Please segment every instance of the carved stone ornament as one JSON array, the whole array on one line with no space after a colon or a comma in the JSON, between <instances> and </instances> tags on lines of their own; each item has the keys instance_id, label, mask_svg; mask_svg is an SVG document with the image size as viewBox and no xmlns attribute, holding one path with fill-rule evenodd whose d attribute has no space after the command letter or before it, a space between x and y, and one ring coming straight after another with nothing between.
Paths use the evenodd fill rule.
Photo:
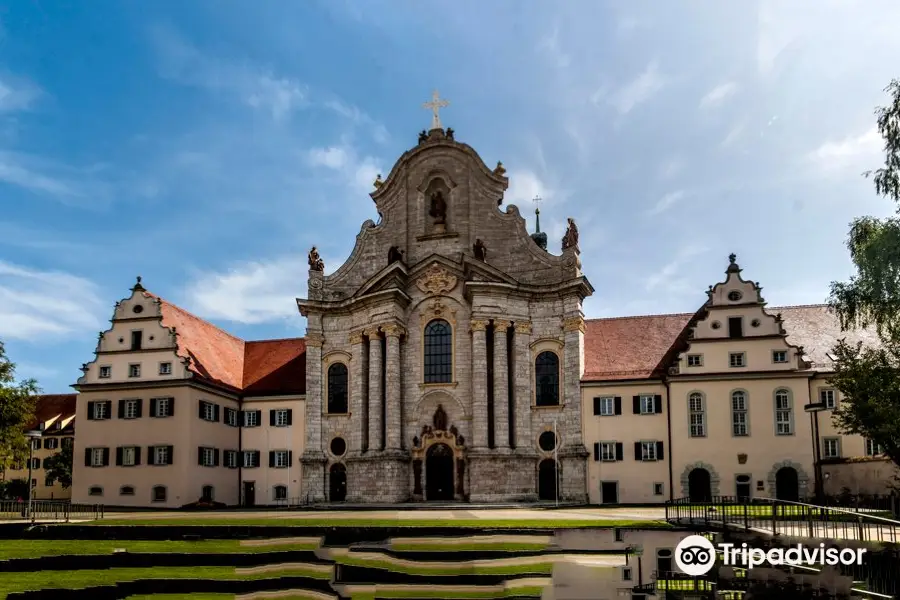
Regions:
<instances>
[{"instance_id":1,"label":"carved stone ornament","mask_svg":"<svg viewBox=\"0 0 900 600\"><path fill-rule=\"evenodd\" d=\"M740 453L737 455L738 463L742 465L746 464L748 459L748 455L745 453Z\"/></svg>"},{"instance_id":2,"label":"carved stone ornament","mask_svg":"<svg viewBox=\"0 0 900 600\"><path fill-rule=\"evenodd\" d=\"M562 240L562 250L564 251L571 248L579 252L578 240L579 242L579 235L577 226L573 218L569 217L568 220L568 226L565 234Z\"/></svg>"},{"instance_id":3,"label":"carved stone ornament","mask_svg":"<svg viewBox=\"0 0 900 600\"><path fill-rule=\"evenodd\" d=\"M311 271L324 271L324 263L319 254L316 247L314 245L310 251L308 255L308 261L309 267Z\"/></svg>"},{"instance_id":4,"label":"carved stone ornament","mask_svg":"<svg viewBox=\"0 0 900 600\"><path fill-rule=\"evenodd\" d=\"M497 165L493 171L494 174L500 176L505 176L506 172L506 170L503 165L501 161L498 161Z\"/></svg>"},{"instance_id":5,"label":"carved stone ornament","mask_svg":"<svg viewBox=\"0 0 900 600\"><path fill-rule=\"evenodd\" d=\"M474 332L477 331L485 331L487 326L488 322L484 320L472 320L470 324L470 330Z\"/></svg>"},{"instance_id":6,"label":"carved stone ornament","mask_svg":"<svg viewBox=\"0 0 900 600\"><path fill-rule=\"evenodd\" d=\"M361 344L363 340L363 331L355 331L350 333L349 338L349 342L351 345L356 344Z\"/></svg>"},{"instance_id":7,"label":"carved stone ornament","mask_svg":"<svg viewBox=\"0 0 900 600\"><path fill-rule=\"evenodd\" d=\"M420 290L429 294L435 294L448 293L456 287L458 281L457 277L434 262L417 281L416 283Z\"/></svg>"},{"instance_id":8,"label":"carved stone ornament","mask_svg":"<svg viewBox=\"0 0 900 600\"><path fill-rule=\"evenodd\" d=\"M528 334L532 333L532 326L531 322L527 321L516 321L515 324L515 332L519 334Z\"/></svg>"},{"instance_id":9,"label":"carved stone ornament","mask_svg":"<svg viewBox=\"0 0 900 600\"><path fill-rule=\"evenodd\" d=\"M378 190L383 184L382 175L379 173L373 183L373 187Z\"/></svg>"},{"instance_id":10,"label":"carved stone ornament","mask_svg":"<svg viewBox=\"0 0 900 600\"><path fill-rule=\"evenodd\" d=\"M448 308L439 298L435 298L427 308L422 313L424 319L439 318L448 318L452 321L456 315L456 311L450 310Z\"/></svg>"},{"instance_id":11,"label":"carved stone ornament","mask_svg":"<svg viewBox=\"0 0 900 600\"><path fill-rule=\"evenodd\" d=\"M401 326L391 323L382 326L382 330L385 334L385 336L400 337L405 334L405 330Z\"/></svg>"},{"instance_id":12,"label":"carved stone ornament","mask_svg":"<svg viewBox=\"0 0 900 600\"><path fill-rule=\"evenodd\" d=\"M493 323L495 331L505 331L512 325L511 321L500 319L493 319Z\"/></svg>"},{"instance_id":13,"label":"carved stone ornament","mask_svg":"<svg viewBox=\"0 0 900 600\"><path fill-rule=\"evenodd\" d=\"M585 325L583 317L579 316L574 317L570 317L565 319L563 323L563 328L564 332L572 332L579 331L584 334L585 330Z\"/></svg>"},{"instance_id":14,"label":"carved stone ornament","mask_svg":"<svg viewBox=\"0 0 900 600\"><path fill-rule=\"evenodd\" d=\"M325 338L323 334L317 333L306 333L305 340L306 346L311 347L321 347L324 343Z\"/></svg>"}]
</instances>

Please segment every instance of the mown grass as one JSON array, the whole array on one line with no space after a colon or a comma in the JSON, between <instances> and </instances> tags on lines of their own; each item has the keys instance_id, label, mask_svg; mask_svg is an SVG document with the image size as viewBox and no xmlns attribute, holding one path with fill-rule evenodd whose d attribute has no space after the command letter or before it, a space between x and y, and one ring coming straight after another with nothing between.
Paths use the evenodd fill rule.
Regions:
<instances>
[{"instance_id":1,"label":"mown grass","mask_svg":"<svg viewBox=\"0 0 900 600\"><path fill-rule=\"evenodd\" d=\"M391 543L391 549L400 552L464 552L473 551L496 552L518 552L541 551L548 549L549 544L541 543L516 543L494 542L455 544L442 544L438 542L430 543Z\"/></svg>"},{"instance_id":2,"label":"mown grass","mask_svg":"<svg viewBox=\"0 0 900 600\"><path fill-rule=\"evenodd\" d=\"M123 548L130 553L187 553L202 554L235 553L259 553L317 549L318 543L298 543L264 546L241 546L238 540L161 541L127 540L16 540L0 544L0 560L70 555L103 555L113 553L114 549Z\"/></svg>"},{"instance_id":3,"label":"mown grass","mask_svg":"<svg viewBox=\"0 0 900 600\"><path fill-rule=\"evenodd\" d=\"M709 512L710 515L721 514L742 516L746 514L751 518L770 518L773 514L773 505L737 505L700 504L696 505L679 505L672 509L675 514L683 510L690 510L695 517ZM830 510L830 508L811 508L806 506L774 505L776 518L785 518L794 517L803 519L810 515L837 518L856 518L856 514ZM877 510L862 512L864 516L891 517L890 511L883 511Z\"/></svg>"},{"instance_id":4,"label":"mown grass","mask_svg":"<svg viewBox=\"0 0 900 600\"><path fill-rule=\"evenodd\" d=\"M180 526L184 527L199 526L249 526L272 527L339 528L357 527L362 528L448 528L471 529L546 529L600 528L604 529L622 527L645 528L667 528L672 527L667 522L658 520L544 519L379 519L353 518L332 519L320 518L207 518L187 516L183 518L137 519L108 519L92 521L76 525L100 526Z\"/></svg>"},{"instance_id":5,"label":"mown grass","mask_svg":"<svg viewBox=\"0 0 900 600\"><path fill-rule=\"evenodd\" d=\"M403 564L392 561L358 557L351 555L339 555L332 558L335 562L342 565L378 569L400 574L426 576L490 575L548 575L552 573L553 561L539 562L528 564L493 565L451 564L436 566L425 564Z\"/></svg>"},{"instance_id":6,"label":"mown grass","mask_svg":"<svg viewBox=\"0 0 900 600\"><path fill-rule=\"evenodd\" d=\"M149 595L136 595L128 596L126 600L178 600L182 599L197 600L234 600L235 595L231 594L153 594Z\"/></svg>"},{"instance_id":7,"label":"mown grass","mask_svg":"<svg viewBox=\"0 0 900 600\"><path fill-rule=\"evenodd\" d=\"M429 590L425 589L393 589L379 586L377 593L355 593L351 595L351 600L371 600L412 598L416 599L427 598L433 598L437 600L446 600L481 599L487 600L514 597L532 597L539 599L543 592L543 586L526 586L496 590L450 590L438 588Z\"/></svg>"},{"instance_id":8,"label":"mown grass","mask_svg":"<svg viewBox=\"0 0 900 600\"><path fill-rule=\"evenodd\" d=\"M118 582L157 579L202 579L225 580L260 580L291 576L329 580L332 574L301 567L294 567L253 574L244 573L238 574L234 567L160 567L158 568L118 568L94 570L18 572L4 573L0 580L0 598L5 598L9 593L45 589L80 589L94 586L114 584Z\"/></svg>"}]
</instances>

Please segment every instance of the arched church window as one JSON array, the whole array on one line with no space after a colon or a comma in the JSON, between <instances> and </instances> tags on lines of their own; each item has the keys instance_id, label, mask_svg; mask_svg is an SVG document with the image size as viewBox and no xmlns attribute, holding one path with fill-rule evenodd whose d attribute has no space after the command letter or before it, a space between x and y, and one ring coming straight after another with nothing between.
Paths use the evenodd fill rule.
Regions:
<instances>
[{"instance_id":1,"label":"arched church window","mask_svg":"<svg viewBox=\"0 0 900 600\"><path fill-rule=\"evenodd\" d=\"M346 414L348 411L348 368L342 363L334 363L328 368L327 377L328 392L327 409L328 413L337 414Z\"/></svg>"},{"instance_id":2,"label":"arched church window","mask_svg":"<svg viewBox=\"0 0 900 600\"><path fill-rule=\"evenodd\" d=\"M424 331L424 383L450 383L452 379L452 328L446 320L436 319L429 322Z\"/></svg>"},{"instance_id":3,"label":"arched church window","mask_svg":"<svg viewBox=\"0 0 900 600\"><path fill-rule=\"evenodd\" d=\"M543 351L535 359L536 406L554 406L559 405L559 359L556 353L549 351Z\"/></svg>"}]
</instances>

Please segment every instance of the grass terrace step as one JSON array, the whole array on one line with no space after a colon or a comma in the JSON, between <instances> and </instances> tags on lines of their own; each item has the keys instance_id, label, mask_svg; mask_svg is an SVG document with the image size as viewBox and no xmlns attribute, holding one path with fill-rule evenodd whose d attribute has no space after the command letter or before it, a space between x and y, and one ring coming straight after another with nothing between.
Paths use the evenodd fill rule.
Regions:
<instances>
[{"instance_id":1,"label":"grass terrace step","mask_svg":"<svg viewBox=\"0 0 900 600\"><path fill-rule=\"evenodd\" d=\"M351 585L337 586L342 596L349 597L353 600L416 599L454 600L459 599L487 599L540 598L544 589L551 584L551 578L526 578L507 581L493 586L417 585Z\"/></svg>"},{"instance_id":2,"label":"grass terrace step","mask_svg":"<svg viewBox=\"0 0 900 600\"><path fill-rule=\"evenodd\" d=\"M39 539L10 540L0 543L0 560L70 555L94 555L111 554L120 548L130 553L192 553L201 554L234 553L259 553L291 551L310 551L318 549L322 544L322 539L307 537L252 540L201 540L193 541L171 540L61 540Z\"/></svg>"},{"instance_id":3,"label":"grass terrace step","mask_svg":"<svg viewBox=\"0 0 900 600\"><path fill-rule=\"evenodd\" d=\"M548 549L553 543L553 535L485 535L481 536L430 537L416 538L412 537L392 538L388 540L388 546L393 550L400 552L410 551L421 552L483 551L494 552L539 551Z\"/></svg>"},{"instance_id":4,"label":"grass terrace step","mask_svg":"<svg viewBox=\"0 0 900 600\"><path fill-rule=\"evenodd\" d=\"M643 528L670 527L665 521L658 520L588 518L539 519L531 518L492 518L488 519L472 518L449 519L416 517L374 519L349 515L340 519L324 518L318 516L302 517L217 518L213 517L205 518L201 515L187 515L176 518L168 517L152 518L118 519L113 518L86 522L76 525L97 526L204 526L235 526L327 528L432 528L489 529L529 529L546 530L580 528L593 528L636 527Z\"/></svg>"}]
</instances>

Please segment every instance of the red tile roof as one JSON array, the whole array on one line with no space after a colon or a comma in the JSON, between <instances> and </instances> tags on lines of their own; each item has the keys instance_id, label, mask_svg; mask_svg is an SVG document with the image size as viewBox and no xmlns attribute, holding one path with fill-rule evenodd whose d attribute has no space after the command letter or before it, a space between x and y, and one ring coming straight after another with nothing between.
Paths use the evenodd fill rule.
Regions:
<instances>
[{"instance_id":1,"label":"red tile roof","mask_svg":"<svg viewBox=\"0 0 900 600\"><path fill-rule=\"evenodd\" d=\"M38 395L35 410L35 418L29 425L29 430L38 427L40 423L45 423L56 418L63 419L74 416L76 409L76 400L77 394L64 394Z\"/></svg>"},{"instance_id":2,"label":"red tile roof","mask_svg":"<svg viewBox=\"0 0 900 600\"><path fill-rule=\"evenodd\" d=\"M305 394L306 388L306 350L304 337L287 339L246 342L245 347L243 378L244 395L268 395L277 393L284 394L294 393Z\"/></svg>"},{"instance_id":3,"label":"red tile roof","mask_svg":"<svg viewBox=\"0 0 900 600\"><path fill-rule=\"evenodd\" d=\"M585 346L585 370L582 381L611 381L657 377L662 375L683 342L682 336L694 313L592 319L586 321ZM825 304L781 307L765 307L768 314L782 314L788 343L804 347L804 353L813 364L814 370L830 370L832 360L827 356L833 345L843 337L852 342L861 341L868 345L877 345L878 337L873 330L841 331L839 321Z\"/></svg>"},{"instance_id":4,"label":"red tile roof","mask_svg":"<svg viewBox=\"0 0 900 600\"><path fill-rule=\"evenodd\" d=\"M255 395L296 394L305 393L305 340L301 338L266 340L247 342L171 303L149 292L143 293L160 301L163 327L175 328L177 333L178 355L191 358L189 369L205 380L234 390Z\"/></svg>"}]
</instances>

